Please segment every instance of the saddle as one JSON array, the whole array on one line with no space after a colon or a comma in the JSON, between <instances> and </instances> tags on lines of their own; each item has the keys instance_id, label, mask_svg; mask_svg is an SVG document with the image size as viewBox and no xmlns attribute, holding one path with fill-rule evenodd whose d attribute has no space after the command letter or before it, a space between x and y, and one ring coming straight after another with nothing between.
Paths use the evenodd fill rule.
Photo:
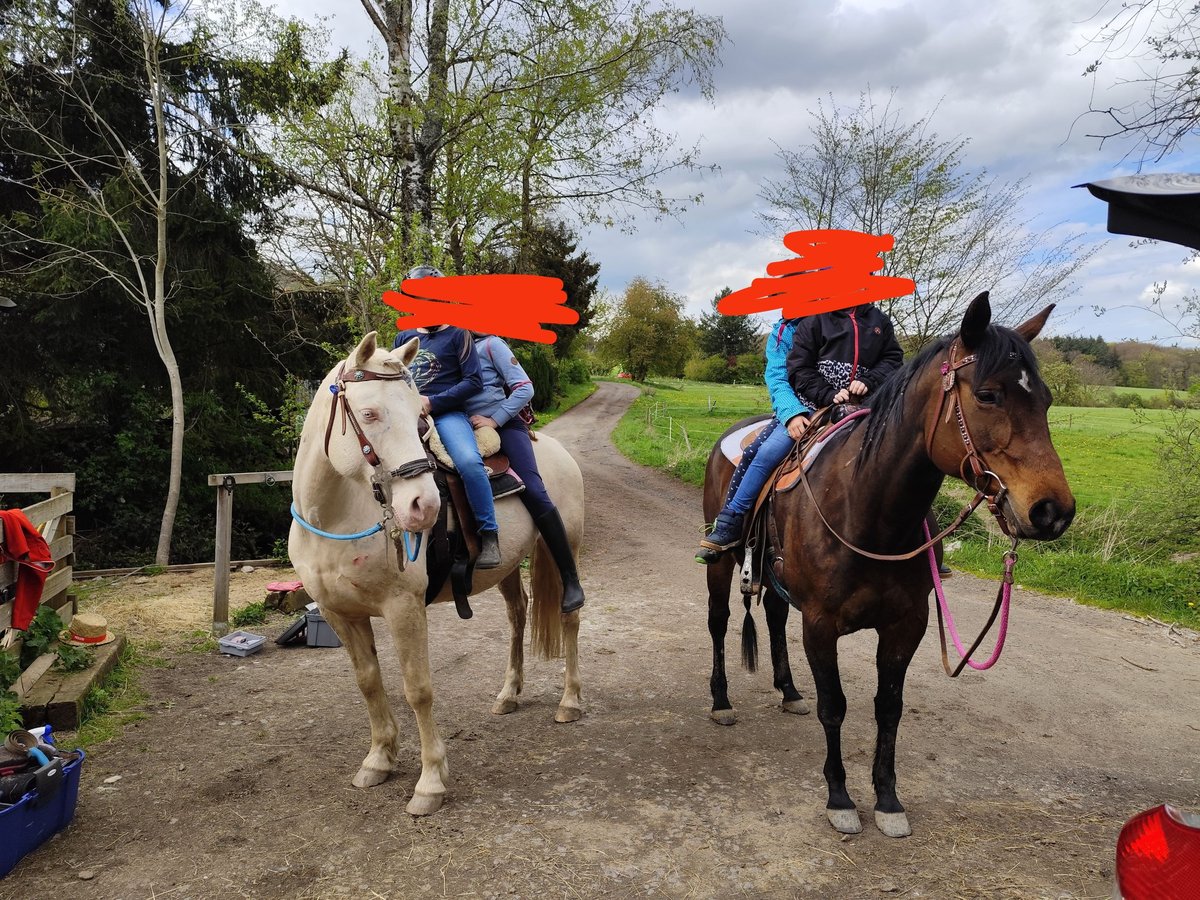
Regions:
<instances>
[{"instance_id":1,"label":"saddle","mask_svg":"<svg viewBox=\"0 0 1200 900\"><path fill-rule=\"evenodd\" d=\"M436 429L423 418L426 427L418 429L426 444L427 453L436 466L434 476L441 500L439 514L431 532L427 555L428 585L425 598L425 605L431 604L450 579L457 613L461 619L469 619L474 615L469 603L472 586L473 569L480 550L477 521L469 503L462 480L436 434ZM508 457L499 451L500 439L493 428L476 429L476 439L484 456L483 462L495 500L520 493L526 486L512 469ZM449 518L452 506L456 528L451 528Z\"/></svg>"},{"instance_id":2,"label":"saddle","mask_svg":"<svg viewBox=\"0 0 1200 900\"><path fill-rule=\"evenodd\" d=\"M744 541L745 551L742 568L741 589L743 594L757 597L761 590L761 572L766 568L775 592L790 603L790 596L783 584L783 557L777 550L780 543L773 505L774 495L792 490L799 483L801 472L807 472L821 452L835 435L853 427L854 423L867 414L867 410L855 406L835 405L820 410L812 416L809 427L768 479L745 521ZM763 565L768 558L772 563L768 566ZM756 437L761 428L754 431Z\"/></svg>"}]
</instances>

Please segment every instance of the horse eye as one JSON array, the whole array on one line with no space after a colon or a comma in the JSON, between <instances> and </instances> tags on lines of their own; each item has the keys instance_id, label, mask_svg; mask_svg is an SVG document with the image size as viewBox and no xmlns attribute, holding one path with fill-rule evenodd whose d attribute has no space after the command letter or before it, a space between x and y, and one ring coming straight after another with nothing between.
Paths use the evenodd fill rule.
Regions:
<instances>
[{"instance_id":1,"label":"horse eye","mask_svg":"<svg viewBox=\"0 0 1200 900\"><path fill-rule=\"evenodd\" d=\"M985 405L994 405L998 402L999 398L997 393L993 391L982 390L975 393L975 397L978 402Z\"/></svg>"},{"instance_id":2,"label":"horse eye","mask_svg":"<svg viewBox=\"0 0 1200 900\"><path fill-rule=\"evenodd\" d=\"M377 413L372 409L362 409L362 416L365 420L372 421L377 419Z\"/></svg>"}]
</instances>

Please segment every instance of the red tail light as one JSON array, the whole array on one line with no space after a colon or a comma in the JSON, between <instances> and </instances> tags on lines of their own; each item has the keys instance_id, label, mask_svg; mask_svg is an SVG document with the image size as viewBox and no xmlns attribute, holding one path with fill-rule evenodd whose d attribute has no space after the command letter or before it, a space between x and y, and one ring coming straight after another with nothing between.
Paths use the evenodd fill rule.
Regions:
<instances>
[{"instance_id":1,"label":"red tail light","mask_svg":"<svg viewBox=\"0 0 1200 900\"><path fill-rule=\"evenodd\" d=\"M1180 811L1165 804L1139 814L1127 822L1119 836L1116 855L1116 875L1118 896L1123 900L1200 900L1200 816Z\"/></svg>"}]
</instances>

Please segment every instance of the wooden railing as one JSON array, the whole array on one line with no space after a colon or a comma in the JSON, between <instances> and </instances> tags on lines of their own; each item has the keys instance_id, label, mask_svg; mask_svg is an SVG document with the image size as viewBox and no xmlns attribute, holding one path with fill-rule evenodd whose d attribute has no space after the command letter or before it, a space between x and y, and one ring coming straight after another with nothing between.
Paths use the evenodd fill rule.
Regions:
<instances>
[{"instance_id":1,"label":"wooden railing","mask_svg":"<svg viewBox=\"0 0 1200 900\"><path fill-rule=\"evenodd\" d=\"M0 474L0 494L49 493L48 499L23 507L25 514L40 531L49 545L56 566L45 582L41 603L59 611L65 622L74 614L74 595L69 593L72 581L74 532L73 501L75 482L75 473ZM0 637L10 628L13 608L12 592L17 578L17 566L10 562L0 565L0 622ZM0 545L4 544L3 524L0 522Z\"/></svg>"}]
</instances>

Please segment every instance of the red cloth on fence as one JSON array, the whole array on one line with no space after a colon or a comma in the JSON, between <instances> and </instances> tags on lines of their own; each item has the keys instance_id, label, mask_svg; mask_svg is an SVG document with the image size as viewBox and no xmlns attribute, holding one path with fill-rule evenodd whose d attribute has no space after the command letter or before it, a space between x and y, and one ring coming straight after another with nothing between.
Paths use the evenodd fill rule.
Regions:
<instances>
[{"instance_id":1,"label":"red cloth on fence","mask_svg":"<svg viewBox=\"0 0 1200 900\"><path fill-rule=\"evenodd\" d=\"M4 541L0 545L0 563L11 561L17 563L17 574L15 600L12 615L12 627L19 630L26 630L33 619L40 601L46 578L54 566L48 544L21 509L0 510L0 521L4 526Z\"/></svg>"}]
</instances>

